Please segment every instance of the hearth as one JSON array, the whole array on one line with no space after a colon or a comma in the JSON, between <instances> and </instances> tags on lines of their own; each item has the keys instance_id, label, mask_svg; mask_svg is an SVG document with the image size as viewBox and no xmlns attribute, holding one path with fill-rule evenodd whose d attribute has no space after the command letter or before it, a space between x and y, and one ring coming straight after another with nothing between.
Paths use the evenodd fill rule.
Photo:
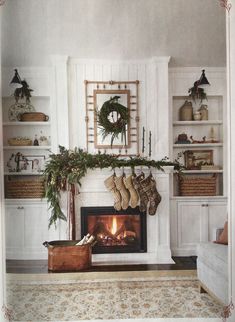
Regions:
<instances>
[{"instance_id":1,"label":"hearth","mask_svg":"<svg viewBox=\"0 0 235 322\"><path fill-rule=\"evenodd\" d=\"M93 253L99 254L108 253L130 253L145 252L147 251L146 228L146 212L140 212L139 207L133 208L135 209L129 207L127 210L116 211L113 207L81 207L81 235L83 236L88 233L93 234L96 238L97 243L93 248Z\"/></svg>"}]
</instances>

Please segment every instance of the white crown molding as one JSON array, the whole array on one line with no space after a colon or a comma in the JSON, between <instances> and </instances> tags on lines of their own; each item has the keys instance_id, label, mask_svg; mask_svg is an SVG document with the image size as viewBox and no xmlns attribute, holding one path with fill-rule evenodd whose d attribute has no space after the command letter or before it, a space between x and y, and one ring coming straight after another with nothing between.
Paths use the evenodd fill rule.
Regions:
<instances>
[{"instance_id":1,"label":"white crown molding","mask_svg":"<svg viewBox=\"0 0 235 322\"><path fill-rule=\"evenodd\" d=\"M168 64L170 62L171 56L155 56L151 58L151 62L152 60L153 62L158 64L161 63L166 63Z\"/></svg>"},{"instance_id":2,"label":"white crown molding","mask_svg":"<svg viewBox=\"0 0 235 322\"><path fill-rule=\"evenodd\" d=\"M206 73L226 73L226 67L210 67L200 66L198 67L169 67L169 73L173 74L174 73L181 73L190 74L195 73L200 74L203 68L204 69L206 70Z\"/></svg>"},{"instance_id":3,"label":"white crown molding","mask_svg":"<svg viewBox=\"0 0 235 322\"><path fill-rule=\"evenodd\" d=\"M122 64L137 64L156 63L166 63L168 64L170 60L170 56L158 56L160 57L154 56L156 57L148 57L141 59L115 59L88 59L73 57L69 57L69 64L73 65L82 64L105 64L109 65Z\"/></svg>"}]
</instances>

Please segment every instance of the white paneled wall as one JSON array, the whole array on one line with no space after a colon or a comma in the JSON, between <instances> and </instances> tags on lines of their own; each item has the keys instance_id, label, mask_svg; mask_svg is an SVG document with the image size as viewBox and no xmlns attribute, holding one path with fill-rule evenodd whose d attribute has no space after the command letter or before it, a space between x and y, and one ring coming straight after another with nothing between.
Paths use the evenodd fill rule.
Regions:
<instances>
[{"instance_id":1,"label":"white paneled wall","mask_svg":"<svg viewBox=\"0 0 235 322\"><path fill-rule=\"evenodd\" d=\"M86 149L86 136L83 134L86 133L85 112L85 87L84 80L93 81L134 81L139 80L139 107L140 121L139 123L140 135L139 141L141 145L142 126L146 128L146 134L145 141L146 145L145 156L148 152L147 143L150 130L152 133L152 159L158 159L168 155L168 133L165 126L168 116L168 67L169 57L161 57L147 60L135 61L106 61L82 60L73 58L69 60L69 144L72 148L76 146Z\"/></svg>"}]
</instances>

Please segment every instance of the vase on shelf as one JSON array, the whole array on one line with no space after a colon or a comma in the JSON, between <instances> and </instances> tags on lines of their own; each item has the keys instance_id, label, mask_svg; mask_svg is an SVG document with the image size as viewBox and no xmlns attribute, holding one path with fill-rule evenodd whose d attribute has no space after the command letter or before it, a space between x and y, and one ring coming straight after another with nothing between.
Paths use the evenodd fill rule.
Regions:
<instances>
[{"instance_id":1,"label":"vase on shelf","mask_svg":"<svg viewBox=\"0 0 235 322\"><path fill-rule=\"evenodd\" d=\"M201 120L208 120L208 106L204 104L202 104L198 110L200 112L201 116Z\"/></svg>"},{"instance_id":2,"label":"vase on shelf","mask_svg":"<svg viewBox=\"0 0 235 322\"><path fill-rule=\"evenodd\" d=\"M201 119L201 113L198 111L197 111L193 113L193 120L198 121L202 120Z\"/></svg>"},{"instance_id":3,"label":"vase on shelf","mask_svg":"<svg viewBox=\"0 0 235 322\"><path fill-rule=\"evenodd\" d=\"M28 112L35 112L35 108L28 102L23 102L17 101L12 105L11 105L9 109L8 114L9 121L18 121L18 119L19 115Z\"/></svg>"},{"instance_id":4,"label":"vase on shelf","mask_svg":"<svg viewBox=\"0 0 235 322\"><path fill-rule=\"evenodd\" d=\"M182 106L180 107L179 112L179 120L182 121L192 121L193 119L193 111L192 102L186 100Z\"/></svg>"}]
</instances>

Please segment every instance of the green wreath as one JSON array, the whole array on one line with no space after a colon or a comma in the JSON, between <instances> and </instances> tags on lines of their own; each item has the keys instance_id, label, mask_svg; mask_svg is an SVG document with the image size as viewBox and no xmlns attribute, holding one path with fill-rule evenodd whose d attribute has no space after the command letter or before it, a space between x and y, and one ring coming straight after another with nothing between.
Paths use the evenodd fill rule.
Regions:
<instances>
[{"instance_id":1,"label":"green wreath","mask_svg":"<svg viewBox=\"0 0 235 322\"><path fill-rule=\"evenodd\" d=\"M103 141L108 135L111 135L111 147L113 144L113 142L115 138L117 138L121 133L121 139L122 143L124 139L125 144L126 146L126 127L129 122L129 113L127 107L123 106L122 104L118 103L118 98L119 100L120 96L115 96L110 98L110 100L106 101L105 101L100 110L98 113L98 117L97 121L100 128L103 137ZM114 122L114 112L118 113L117 114L117 118ZM113 119L113 123L109 118L110 114L111 114L111 118Z\"/></svg>"}]
</instances>

